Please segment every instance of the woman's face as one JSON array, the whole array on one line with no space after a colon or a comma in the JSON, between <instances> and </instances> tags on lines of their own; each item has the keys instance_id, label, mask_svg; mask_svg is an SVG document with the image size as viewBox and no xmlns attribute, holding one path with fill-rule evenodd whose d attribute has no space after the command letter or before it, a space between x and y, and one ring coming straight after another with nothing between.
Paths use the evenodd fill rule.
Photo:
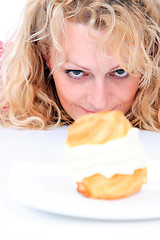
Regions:
<instances>
[{"instance_id":1,"label":"woman's face","mask_svg":"<svg viewBox=\"0 0 160 240\"><path fill-rule=\"evenodd\" d=\"M139 84L140 76L131 76L121 68L112 52L112 43L108 41L108 46L106 43L106 52L108 56L100 54L101 55L96 54L98 49L96 41L88 37L88 28L84 25L73 23L67 23L66 50L66 61L59 69L53 72L53 75L57 91L60 101L65 111L75 120L81 116L87 114L108 110L121 110L125 115L131 106L134 100ZM51 55L49 64L52 70L54 66L54 56L52 48L51 51ZM95 37L102 38L103 34L104 34L102 30L94 30Z\"/></svg>"}]
</instances>

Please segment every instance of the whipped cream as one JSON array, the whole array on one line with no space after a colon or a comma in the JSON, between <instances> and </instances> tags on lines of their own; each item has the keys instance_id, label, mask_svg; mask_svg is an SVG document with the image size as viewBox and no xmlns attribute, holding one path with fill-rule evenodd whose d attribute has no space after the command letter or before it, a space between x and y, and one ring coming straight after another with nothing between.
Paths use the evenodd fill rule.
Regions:
<instances>
[{"instance_id":1,"label":"whipped cream","mask_svg":"<svg viewBox=\"0 0 160 240\"><path fill-rule=\"evenodd\" d=\"M100 173L106 177L109 178L116 174L132 174L137 169L146 167L146 160L147 158L142 145L139 139L139 129L135 128L131 128L128 132L128 134L122 138L112 140L104 144L91 145L81 145L73 147L69 147L66 143L64 149L64 159L67 166L68 172L71 177L76 181L82 181L83 178L88 177L94 174Z\"/></svg>"}]
</instances>

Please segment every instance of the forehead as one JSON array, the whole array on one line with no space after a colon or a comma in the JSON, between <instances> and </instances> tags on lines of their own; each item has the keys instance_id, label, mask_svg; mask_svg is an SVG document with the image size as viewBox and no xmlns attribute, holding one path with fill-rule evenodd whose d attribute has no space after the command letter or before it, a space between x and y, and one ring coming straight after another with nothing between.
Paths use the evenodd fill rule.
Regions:
<instances>
[{"instance_id":1,"label":"forehead","mask_svg":"<svg viewBox=\"0 0 160 240\"><path fill-rule=\"evenodd\" d=\"M89 26L79 23L66 22L65 26L66 34L64 43L65 45L65 49L74 51L75 50L79 52L79 53L83 50L81 49L85 50L89 51L89 50L93 51L93 49L97 51L98 52L102 47L102 45L107 53L107 54L111 53L112 45L112 34L106 41L105 39L105 44L103 44L103 41L106 35L107 31L107 29L89 29Z\"/></svg>"},{"instance_id":2,"label":"forehead","mask_svg":"<svg viewBox=\"0 0 160 240\"><path fill-rule=\"evenodd\" d=\"M100 37L102 38L107 31L106 27L105 29L99 28L100 29L91 28L87 25L80 23L69 21L65 21L65 25L66 33L71 34L69 33L74 33L76 31L78 33L84 32L82 33L88 37L92 37L90 36L92 35L96 37Z\"/></svg>"},{"instance_id":3,"label":"forehead","mask_svg":"<svg viewBox=\"0 0 160 240\"><path fill-rule=\"evenodd\" d=\"M90 28L90 26L85 24L74 22L67 20L64 24L64 32L61 33L60 47L62 51L59 51L59 49L52 49L52 54L55 50L56 60L54 56L55 63L57 59L58 66L62 64L67 60L72 60L80 58L83 59L84 63L92 59L92 63L96 56L102 60L102 57L106 58L110 57L117 61L117 63L127 71L132 73L136 69L143 64L141 60L141 53L140 44L136 43L136 48L135 46L135 42L131 35L128 31L126 34L125 28L120 28L113 29L105 27L106 28Z\"/></svg>"},{"instance_id":4,"label":"forehead","mask_svg":"<svg viewBox=\"0 0 160 240\"><path fill-rule=\"evenodd\" d=\"M66 43L65 50L66 62L85 67L85 68L95 70L93 71L97 71L99 70L104 71L104 69L119 65L112 50L111 45L110 39L108 39L105 45L103 51L102 50L99 46L99 42L104 39L103 38L106 33L106 31L102 30L95 30L89 31L88 26L82 24L72 23L68 22L66 26L66 40L65 45Z\"/></svg>"}]
</instances>

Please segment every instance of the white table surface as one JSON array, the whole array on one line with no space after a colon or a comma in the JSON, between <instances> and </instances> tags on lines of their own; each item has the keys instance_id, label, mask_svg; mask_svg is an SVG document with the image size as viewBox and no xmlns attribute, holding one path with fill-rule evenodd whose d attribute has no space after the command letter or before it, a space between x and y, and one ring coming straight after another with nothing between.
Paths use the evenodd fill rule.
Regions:
<instances>
[{"instance_id":1,"label":"white table surface","mask_svg":"<svg viewBox=\"0 0 160 240\"><path fill-rule=\"evenodd\" d=\"M75 239L107 239L111 240L124 239L143 239L147 240L151 239L158 240L160 239L160 219L152 219L123 221L111 220L102 220L77 218L59 215L45 212L27 207L13 200L9 195L7 191L7 183L9 174L16 161L24 161L54 163L52 162L58 163L58 159L53 156L57 154L61 155L66 134L67 128L63 128L47 131L40 131L20 130L0 128L0 149L1 153L0 164L0 240L24 240L59 239ZM146 131L140 131L140 137L144 145L146 151L151 158L157 159L160 154L160 134Z\"/></svg>"}]
</instances>

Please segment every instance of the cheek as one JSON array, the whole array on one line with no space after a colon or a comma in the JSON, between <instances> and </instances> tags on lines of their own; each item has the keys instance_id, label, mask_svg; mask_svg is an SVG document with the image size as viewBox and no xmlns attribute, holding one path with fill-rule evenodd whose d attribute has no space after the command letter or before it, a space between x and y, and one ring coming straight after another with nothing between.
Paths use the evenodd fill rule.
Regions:
<instances>
[{"instance_id":1,"label":"cheek","mask_svg":"<svg viewBox=\"0 0 160 240\"><path fill-rule=\"evenodd\" d=\"M72 93L70 89L71 88L67 88L69 87L62 84L56 84L57 93L60 100L61 101L68 101L66 102L71 101L69 100L73 98Z\"/></svg>"},{"instance_id":2,"label":"cheek","mask_svg":"<svg viewBox=\"0 0 160 240\"><path fill-rule=\"evenodd\" d=\"M62 74L57 72L53 74L53 77L55 84L56 89L59 97L62 96L69 95L69 90L67 85L66 82L65 76Z\"/></svg>"},{"instance_id":3,"label":"cheek","mask_svg":"<svg viewBox=\"0 0 160 240\"><path fill-rule=\"evenodd\" d=\"M139 78L138 80L134 80L132 81L127 85L126 85L122 91L119 91L119 93L121 97L121 99L124 99L124 103L126 101L133 101L135 97L136 93L138 89L139 83Z\"/></svg>"},{"instance_id":4,"label":"cheek","mask_svg":"<svg viewBox=\"0 0 160 240\"><path fill-rule=\"evenodd\" d=\"M58 96L61 102L61 103L68 102L66 103L71 103L75 101L80 98L81 94L81 91L78 87L77 89L77 85L70 82L67 78L62 75L55 75L54 78L55 80L55 84Z\"/></svg>"}]
</instances>

